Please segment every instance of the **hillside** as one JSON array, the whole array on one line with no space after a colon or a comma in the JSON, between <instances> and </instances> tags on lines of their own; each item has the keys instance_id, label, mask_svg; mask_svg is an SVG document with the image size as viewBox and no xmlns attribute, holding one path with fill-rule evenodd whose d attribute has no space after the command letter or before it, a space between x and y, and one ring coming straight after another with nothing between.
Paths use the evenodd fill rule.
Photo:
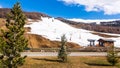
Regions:
<instances>
[{"instance_id":1,"label":"hillside","mask_svg":"<svg viewBox=\"0 0 120 68\"><path fill-rule=\"evenodd\" d=\"M100 22L101 25L105 26L109 26L120 27L120 20L118 20L114 21L104 22Z\"/></svg>"},{"instance_id":2,"label":"hillside","mask_svg":"<svg viewBox=\"0 0 120 68\"><path fill-rule=\"evenodd\" d=\"M120 34L120 26L119 23L120 25L120 20L116 21L102 22L99 23L101 24L95 24L95 22L93 23L89 23L79 22L68 20L63 18L57 17L59 18L55 18L57 19L68 24L77 28L80 28L93 31L102 32L107 33L111 33ZM116 28L116 26L117 26L117 27Z\"/></svg>"},{"instance_id":3,"label":"hillside","mask_svg":"<svg viewBox=\"0 0 120 68\"><path fill-rule=\"evenodd\" d=\"M60 47L60 42L58 41L52 41L40 35L32 34L27 34L27 36L26 36L29 40L29 47L32 48L56 48ZM67 46L71 48L79 48L80 46L78 44L70 42L67 42Z\"/></svg>"},{"instance_id":4,"label":"hillside","mask_svg":"<svg viewBox=\"0 0 120 68\"><path fill-rule=\"evenodd\" d=\"M32 34L28 34L27 31L28 33L31 29L28 27L29 28L25 27L26 31L25 29L25 36L28 40L28 45L29 43L28 47L33 48L56 48L60 47L60 42L58 41L52 41L40 35ZM67 45L71 48L79 48L81 47L77 44L72 42L67 42ZM2 29L6 29L5 24L5 19L1 18L0 19L0 28ZM34 20L33 19L33 21L34 21Z\"/></svg>"},{"instance_id":5,"label":"hillside","mask_svg":"<svg viewBox=\"0 0 120 68\"><path fill-rule=\"evenodd\" d=\"M94 31L100 32L111 33L115 33L119 34L120 32L120 26L119 28L120 24L120 20L114 21L104 22L100 22L99 26L97 23L96 25L94 21L94 23L90 23L78 22L69 20L59 17L57 18L55 18L63 22L71 25L75 27L84 29ZM27 18L36 20L40 20L42 16L43 17L47 17L50 18L52 17L43 13L35 12L24 12L27 17ZM0 18L5 18L7 13L11 10L8 8L0 8Z\"/></svg>"},{"instance_id":6,"label":"hillside","mask_svg":"<svg viewBox=\"0 0 120 68\"><path fill-rule=\"evenodd\" d=\"M45 17L41 17L42 20L41 20L34 22L36 21L32 22L28 22L30 23L28 24L24 27L30 28L30 31L27 33L32 34L41 35L41 36L51 40L52 41L60 41L61 39L61 37L64 33L66 37L68 42L71 42L79 44L81 46L88 46L89 44L88 38L89 39L94 39L96 40L95 43L97 46L98 42L96 41L101 38L112 39L116 41L115 44L115 46L119 47L120 37L120 35L118 34L102 33L96 33L93 31L91 31L83 29L73 27L64 22L57 19Z\"/></svg>"},{"instance_id":7,"label":"hillside","mask_svg":"<svg viewBox=\"0 0 120 68\"><path fill-rule=\"evenodd\" d=\"M24 12L24 14L28 17L26 18L33 19L40 19L42 15L43 18L44 17L51 17L43 13L35 12ZM7 13L9 13L11 9L7 8L0 8L0 18L6 18Z\"/></svg>"},{"instance_id":8,"label":"hillside","mask_svg":"<svg viewBox=\"0 0 120 68\"><path fill-rule=\"evenodd\" d=\"M55 47L55 48L60 46L60 43L61 37L64 33L65 34L68 42L69 47L76 48L78 48L82 46L88 46L89 42L88 43L88 39L94 39L96 40L95 42L96 46L98 43L97 41L98 39L103 38L112 39L116 41L115 44L115 46L120 47L119 45L120 39L120 35L118 34L110 34L113 33L120 33L119 28L119 27L108 26L98 25L93 23L91 24L86 23L82 22L77 22L64 19L59 17L60 18L53 18L45 14L32 12L24 12L28 18L28 21L27 19L25 27L26 31L25 35L29 40L29 47L36 48L46 47L48 48ZM5 14L2 14L6 11L8 12L11 10L9 9L2 9L2 11L0 11L1 16L2 18L0 20L0 27L4 29L5 29L5 19L3 19L5 16ZM102 32L107 32L105 33L100 33ZM98 31L99 32L94 32L94 31ZM89 31L90 30L92 31Z\"/></svg>"}]
</instances>

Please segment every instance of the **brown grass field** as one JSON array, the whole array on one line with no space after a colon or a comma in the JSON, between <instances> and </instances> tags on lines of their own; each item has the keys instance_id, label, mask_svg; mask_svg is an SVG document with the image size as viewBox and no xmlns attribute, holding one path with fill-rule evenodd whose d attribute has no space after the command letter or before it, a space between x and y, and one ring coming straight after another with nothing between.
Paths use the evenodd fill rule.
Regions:
<instances>
[{"instance_id":1,"label":"brown grass field","mask_svg":"<svg viewBox=\"0 0 120 68\"><path fill-rule=\"evenodd\" d=\"M110 66L112 65L107 62L105 57L68 57L68 62L64 63L60 62L57 58L58 57L29 57L25 59L27 60L26 61L24 65L18 68L120 68L120 63L119 63L115 66Z\"/></svg>"}]
</instances>

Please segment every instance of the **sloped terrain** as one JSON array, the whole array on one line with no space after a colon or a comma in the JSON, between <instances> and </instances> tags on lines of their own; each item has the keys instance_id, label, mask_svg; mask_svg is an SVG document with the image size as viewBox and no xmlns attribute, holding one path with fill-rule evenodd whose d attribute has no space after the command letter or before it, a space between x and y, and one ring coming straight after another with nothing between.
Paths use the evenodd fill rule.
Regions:
<instances>
[{"instance_id":1,"label":"sloped terrain","mask_svg":"<svg viewBox=\"0 0 120 68\"><path fill-rule=\"evenodd\" d=\"M57 19L51 18L43 17L41 18L42 20L35 22L30 22L28 23L32 23L27 25L24 27L28 27L31 28L30 32L27 33L31 34L42 35L44 37L53 41L59 41L61 40L61 36L64 34L65 34L68 42L73 42L78 44L82 46L88 46L89 44L88 38L89 39L94 39L96 40L95 43L97 46L98 42L97 40L101 38L112 39L116 41L115 44L115 46L119 47L120 37L120 35L118 34L102 33L97 34L93 33L95 31L90 31L78 28L75 28ZM108 36L107 38L105 37Z\"/></svg>"},{"instance_id":2,"label":"sloped terrain","mask_svg":"<svg viewBox=\"0 0 120 68\"><path fill-rule=\"evenodd\" d=\"M31 48L56 48L60 47L60 41L52 41L40 35L32 34L30 34L26 33L31 31L31 28L29 27L25 27L25 36L28 40L28 45L29 43L28 47ZM70 42L67 42L67 45L71 48L80 48L80 46L78 44ZM0 29L6 29L5 24L5 19L1 18L0 19ZM33 21L34 21L34 20L33 19Z\"/></svg>"},{"instance_id":3,"label":"sloped terrain","mask_svg":"<svg viewBox=\"0 0 120 68\"><path fill-rule=\"evenodd\" d=\"M60 42L61 38L62 35L65 34L68 42L71 42L69 43L68 43L70 47L76 48L77 46L77 48L81 46L88 46L89 42L86 40L90 39L94 39L96 40L95 42L96 46L98 44L97 40L101 38L103 38L112 39L116 41L115 44L115 46L120 47L119 45L120 39L120 35L118 34L109 34L112 33L120 33L120 29L119 27L103 26L94 24L90 24L86 23L88 24L81 22L77 22L64 19L59 17L60 18L53 18L47 15L42 13L32 12L24 12L28 19L26 22L25 28L26 30L25 36L29 39L29 47L37 48L44 47L59 47ZM1 8L0 11L0 16L1 18L5 18L6 17L5 15L11 10L9 9L5 9ZM5 28L5 19L0 19L0 28L6 29ZM97 33L93 31L104 32L109 32L105 34L106 33ZM92 31L89 31L90 30ZM41 41L43 42L40 42Z\"/></svg>"},{"instance_id":4,"label":"sloped terrain","mask_svg":"<svg viewBox=\"0 0 120 68\"><path fill-rule=\"evenodd\" d=\"M26 38L27 37L29 41L29 47L32 48L56 48L60 47L60 42L58 41L52 41L48 39L43 37L40 35L31 34L27 34ZM80 46L78 44L70 42L68 42L67 45L68 47L73 48L79 48Z\"/></svg>"},{"instance_id":5,"label":"sloped terrain","mask_svg":"<svg viewBox=\"0 0 120 68\"><path fill-rule=\"evenodd\" d=\"M63 18L57 17L59 18L55 18L57 19L68 24L77 28L81 28L84 29L98 32L111 33L120 34L120 29L118 22L119 24L120 20L116 21L102 22L99 23L101 24L95 24L96 22L91 23L87 23L75 21L68 20ZM118 25L117 27L114 25ZM105 24L106 24L106 25L105 26Z\"/></svg>"},{"instance_id":6,"label":"sloped terrain","mask_svg":"<svg viewBox=\"0 0 120 68\"><path fill-rule=\"evenodd\" d=\"M24 14L25 14L27 18L32 19L40 19L42 17L40 16L45 17L51 17L43 13L33 12L24 12ZM6 18L6 16L10 11L12 9L6 8L0 8L0 18Z\"/></svg>"}]
</instances>

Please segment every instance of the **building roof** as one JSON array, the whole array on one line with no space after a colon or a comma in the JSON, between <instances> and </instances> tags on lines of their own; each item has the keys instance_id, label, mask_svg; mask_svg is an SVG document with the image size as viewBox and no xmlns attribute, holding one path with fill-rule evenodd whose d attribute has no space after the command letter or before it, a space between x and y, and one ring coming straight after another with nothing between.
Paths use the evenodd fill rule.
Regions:
<instances>
[{"instance_id":1,"label":"building roof","mask_svg":"<svg viewBox=\"0 0 120 68\"><path fill-rule=\"evenodd\" d=\"M97 41L102 41L100 40L110 42L115 42L115 40L109 39L100 39Z\"/></svg>"},{"instance_id":2,"label":"building roof","mask_svg":"<svg viewBox=\"0 0 120 68\"><path fill-rule=\"evenodd\" d=\"M95 41L95 39L86 39L89 41Z\"/></svg>"}]
</instances>

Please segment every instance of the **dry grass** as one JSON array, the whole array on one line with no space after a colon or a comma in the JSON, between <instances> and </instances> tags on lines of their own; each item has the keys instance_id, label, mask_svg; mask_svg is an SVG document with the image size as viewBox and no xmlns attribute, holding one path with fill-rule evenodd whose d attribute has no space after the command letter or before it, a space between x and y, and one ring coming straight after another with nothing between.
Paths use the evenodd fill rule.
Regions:
<instances>
[{"instance_id":1,"label":"dry grass","mask_svg":"<svg viewBox=\"0 0 120 68\"><path fill-rule=\"evenodd\" d=\"M60 47L60 42L58 41L52 41L40 35L30 34L26 34L26 38L28 38L29 42L29 47L32 48L56 48ZM77 44L72 42L68 42L67 45L71 48L80 48L80 45Z\"/></svg>"},{"instance_id":2,"label":"dry grass","mask_svg":"<svg viewBox=\"0 0 120 68\"><path fill-rule=\"evenodd\" d=\"M120 66L118 66L119 64L115 66L112 66L107 62L105 57L69 57L69 61L66 63L62 63L56 58L58 57L28 57L26 60L26 62L24 66L20 67L21 68L120 68Z\"/></svg>"},{"instance_id":3,"label":"dry grass","mask_svg":"<svg viewBox=\"0 0 120 68\"><path fill-rule=\"evenodd\" d=\"M120 36L116 36L104 34L97 32L93 32L91 33L102 37L108 38L115 37L116 38Z\"/></svg>"}]
</instances>

